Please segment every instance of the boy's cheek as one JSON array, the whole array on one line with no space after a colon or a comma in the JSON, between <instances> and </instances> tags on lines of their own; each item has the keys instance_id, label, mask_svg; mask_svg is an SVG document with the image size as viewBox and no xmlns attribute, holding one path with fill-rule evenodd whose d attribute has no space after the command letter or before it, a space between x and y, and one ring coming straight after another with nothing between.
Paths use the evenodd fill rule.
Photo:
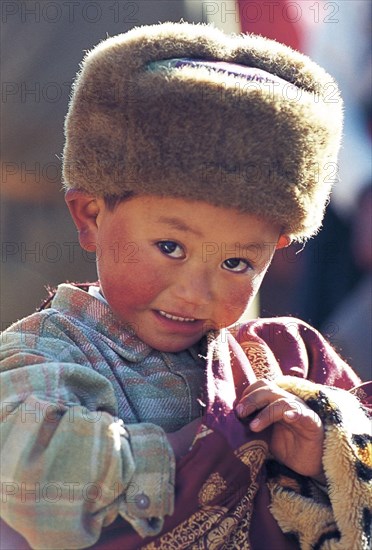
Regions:
<instances>
[{"instance_id":1,"label":"boy's cheek","mask_svg":"<svg viewBox=\"0 0 372 550\"><path fill-rule=\"evenodd\" d=\"M112 308L118 310L122 309L127 310L151 303L155 296L161 291L160 284L161 280L156 271L149 265L145 262L121 263L123 262L105 264L102 262L98 269L101 285L106 298Z\"/></svg>"},{"instance_id":2,"label":"boy's cheek","mask_svg":"<svg viewBox=\"0 0 372 550\"><path fill-rule=\"evenodd\" d=\"M228 292L225 297L219 308L220 314L220 325L228 326L236 322L243 314L253 299L255 294L252 288L247 289L242 289Z\"/></svg>"},{"instance_id":3,"label":"boy's cheek","mask_svg":"<svg viewBox=\"0 0 372 550\"><path fill-rule=\"evenodd\" d=\"M234 288L226 289L223 310L224 308L225 315L230 317L230 320L228 326L239 320L246 310L251 304L260 288L261 284L266 272L267 266L266 269L261 271L249 279L246 284L240 285Z\"/></svg>"}]
</instances>

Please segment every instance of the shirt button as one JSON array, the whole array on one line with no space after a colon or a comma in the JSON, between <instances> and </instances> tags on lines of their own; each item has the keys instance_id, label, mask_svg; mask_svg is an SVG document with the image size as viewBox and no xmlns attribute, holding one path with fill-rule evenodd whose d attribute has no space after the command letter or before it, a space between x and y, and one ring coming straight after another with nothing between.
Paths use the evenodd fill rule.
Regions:
<instances>
[{"instance_id":1,"label":"shirt button","mask_svg":"<svg viewBox=\"0 0 372 550\"><path fill-rule=\"evenodd\" d=\"M150 507L150 500L148 496L145 494L143 493L141 494L136 495L135 499L135 503L138 508L144 510Z\"/></svg>"}]
</instances>

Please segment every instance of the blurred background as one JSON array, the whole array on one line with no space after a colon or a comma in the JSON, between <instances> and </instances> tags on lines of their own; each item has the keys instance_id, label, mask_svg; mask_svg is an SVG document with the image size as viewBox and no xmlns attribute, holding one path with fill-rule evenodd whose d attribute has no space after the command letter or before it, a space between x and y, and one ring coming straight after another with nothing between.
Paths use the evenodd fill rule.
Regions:
<instances>
[{"instance_id":1,"label":"blurred background","mask_svg":"<svg viewBox=\"0 0 372 550\"><path fill-rule=\"evenodd\" d=\"M86 0L22 1L1 1L1 247L1 329L32 312L46 296L46 287L65 281L96 280L94 257L80 250L75 230L65 206L61 189L61 154L63 147L63 122L67 109L71 85L84 53L106 37L126 31L135 26L166 21L210 22L228 32L253 32L277 39L309 55L335 77L341 88L345 104L345 136L338 166L330 166L329 176L335 180L334 191L321 233L304 247L292 246L277 253L261 291L257 307L260 316L291 315L300 317L322 331L365 380L371 376L372 265L371 130L371 2L367 0L316 1L260 0L205 1L183 0L90 1Z\"/></svg>"}]
</instances>

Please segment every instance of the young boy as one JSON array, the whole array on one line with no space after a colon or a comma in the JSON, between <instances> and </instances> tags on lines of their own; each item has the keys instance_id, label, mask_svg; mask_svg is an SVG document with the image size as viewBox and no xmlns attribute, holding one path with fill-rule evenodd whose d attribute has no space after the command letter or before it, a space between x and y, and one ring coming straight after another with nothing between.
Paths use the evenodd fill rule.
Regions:
<instances>
[{"instance_id":1,"label":"young boy","mask_svg":"<svg viewBox=\"0 0 372 550\"><path fill-rule=\"evenodd\" d=\"M92 285L61 284L45 309L13 325L3 336L1 371L2 410L1 479L4 547L131 549L137 548L260 549L367 549L371 541L371 485L370 424L366 409L368 384L355 389L361 381L314 329L290 317L238 323L257 291L275 251L295 240L306 240L318 230L330 189L328 169L336 161L341 131L342 108L335 82L309 59L279 44L256 36L228 36L209 26L169 23L136 29L105 41L86 56L74 88L66 126L64 169L67 202L84 249L96 251L99 283Z\"/></svg>"}]
</instances>

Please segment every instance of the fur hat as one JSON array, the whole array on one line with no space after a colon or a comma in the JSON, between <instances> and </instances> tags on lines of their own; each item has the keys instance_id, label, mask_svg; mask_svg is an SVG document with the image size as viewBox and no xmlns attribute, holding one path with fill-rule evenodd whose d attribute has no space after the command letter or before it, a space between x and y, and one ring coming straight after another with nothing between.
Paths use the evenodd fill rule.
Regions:
<instances>
[{"instance_id":1,"label":"fur hat","mask_svg":"<svg viewBox=\"0 0 372 550\"><path fill-rule=\"evenodd\" d=\"M64 187L80 189L97 196L125 196L129 192L207 201L214 205L234 208L261 216L281 225L283 232L297 240L304 240L319 230L335 172L342 129L342 103L337 86L329 75L307 57L277 42L255 35L228 35L211 26L182 23L165 23L137 28L104 41L87 54L75 83L65 127L64 172Z\"/></svg>"}]
</instances>

